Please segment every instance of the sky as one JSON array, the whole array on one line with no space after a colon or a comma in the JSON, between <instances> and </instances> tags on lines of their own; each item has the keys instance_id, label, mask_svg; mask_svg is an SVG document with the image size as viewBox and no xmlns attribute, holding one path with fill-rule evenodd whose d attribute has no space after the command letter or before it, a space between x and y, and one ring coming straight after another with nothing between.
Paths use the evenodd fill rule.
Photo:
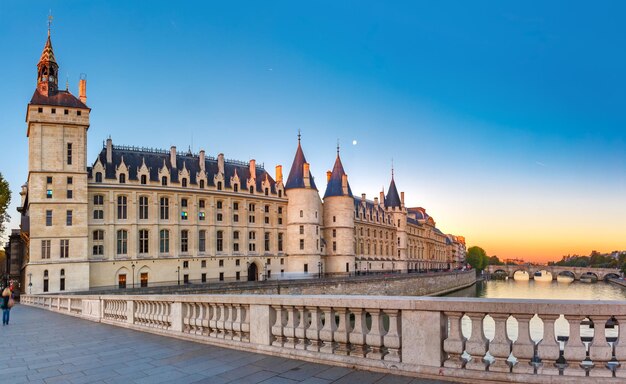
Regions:
<instances>
[{"instance_id":1,"label":"sky","mask_svg":"<svg viewBox=\"0 0 626 384\"><path fill-rule=\"evenodd\" d=\"M389 1L275 1L181 2L141 1L33 1L5 0L0 3L0 85L0 129L3 147L0 153L0 171L12 187L11 226L18 226L19 189L28 176L25 111L36 85L36 65L46 40L48 11L53 13L52 40L62 85L68 80L70 91L76 94L79 75L87 74L87 104L92 108L88 158L92 164L109 134L115 144L199 150L245 161L255 159L273 173L278 163L288 172L296 149L298 129L302 131L302 145L322 196L325 188L325 172L333 166L339 139L342 160L353 192L373 198L390 185L392 162L398 189L405 192L406 206L423 206L444 232L466 236L468 246L481 245L489 255L538 261L561 259L561 255L626 250L626 26L623 22L626 3L619 1L584 2L568 1Z\"/></svg>"}]
</instances>

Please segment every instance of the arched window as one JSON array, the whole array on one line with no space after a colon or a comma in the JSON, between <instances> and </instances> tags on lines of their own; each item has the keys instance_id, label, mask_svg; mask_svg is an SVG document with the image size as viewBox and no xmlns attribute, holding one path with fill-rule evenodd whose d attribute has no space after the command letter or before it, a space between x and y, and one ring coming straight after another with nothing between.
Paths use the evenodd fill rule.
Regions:
<instances>
[{"instance_id":1,"label":"arched window","mask_svg":"<svg viewBox=\"0 0 626 384\"><path fill-rule=\"evenodd\" d=\"M96 183L102 183L102 174L101 172L97 172L95 175L95 179Z\"/></svg>"},{"instance_id":2,"label":"arched window","mask_svg":"<svg viewBox=\"0 0 626 384\"><path fill-rule=\"evenodd\" d=\"M164 175L161 179L162 186L167 186L168 182L166 175L165 177Z\"/></svg>"},{"instance_id":3,"label":"arched window","mask_svg":"<svg viewBox=\"0 0 626 384\"><path fill-rule=\"evenodd\" d=\"M119 175L119 183L123 184L126 183L126 175L122 173L122 174Z\"/></svg>"}]
</instances>

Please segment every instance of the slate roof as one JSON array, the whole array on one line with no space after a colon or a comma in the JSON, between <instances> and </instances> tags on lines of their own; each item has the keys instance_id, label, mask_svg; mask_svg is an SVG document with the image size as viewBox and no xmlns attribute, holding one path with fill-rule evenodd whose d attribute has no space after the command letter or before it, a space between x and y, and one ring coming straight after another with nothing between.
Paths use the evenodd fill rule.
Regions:
<instances>
[{"instance_id":1,"label":"slate roof","mask_svg":"<svg viewBox=\"0 0 626 384\"><path fill-rule=\"evenodd\" d=\"M326 189L324 196L324 199L328 197L337 196L344 196L342 182L343 175L345 175L345 172L338 152L338 154ZM353 197L352 192L348 181L347 189L348 194L345 196Z\"/></svg>"},{"instance_id":2,"label":"slate roof","mask_svg":"<svg viewBox=\"0 0 626 384\"><path fill-rule=\"evenodd\" d=\"M368 213L374 217L378 214L381 221L386 222L386 217L385 210L379 206L373 201L365 199L365 208L363 208L362 201L361 197L353 197L355 211L357 214L362 211Z\"/></svg>"},{"instance_id":3,"label":"slate roof","mask_svg":"<svg viewBox=\"0 0 626 384\"><path fill-rule=\"evenodd\" d=\"M105 167L105 179L116 179L116 167L120 166L123 160L128 169L128 180L138 180L137 172L144 160L149 170L150 181L159 182L159 171L165 165L169 172L169 183L180 183L178 172L183 170L183 164L189 173L189 184L198 185L196 174L200 172L199 156L189 153L177 153L176 160L177 167L172 169L170 162L170 152L165 150L145 150L126 147L117 147L113 144L112 164L106 164L106 148L103 148L98 157L100 161ZM244 162L225 160L224 165L224 189L232 188L230 178L237 173L240 181L240 189L244 191L248 189L247 181L250 177L249 165ZM267 178L270 184L270 193L276 194L276 182L263 167L256 166L256 183L255 190L262 191L262 182ZM205 159L205 170L207 174L207 186L215 186L214 177L218 172L218 160L208 156Z\"/></svg>"},{"instance_id":4,"label":"slate roof","mask_svg":"<svg viewBox=\"0 0 626 384\"><path fill-rule=\"evenodd\" d=\"M29 104L32 105L40 105L59 106L75 108L90 109L86 105L68 91L64 90L60 90L51 96L47 96L42 94L36 89Z\"/></svg>"},{"instance_id":5,"label":"slate roof","mask_svg":"<svg viewBox=\"0 0 626 384\"><path fill-rule=\"evenodd\" d=\"M56 61L53 50L51 40L50 34L50 30L48 30L48 36L43 50L39 62L51 62L56 63Z\"/></svg>"},{"instance_id":6,"label":"slate roof","mask_svg":"<svg viewBox=\"0 0 626 384\"><path fill-rule=\"evenodd\" d=\"M304 176L303 165L307 162L302 149L299 140L297 150L290 171L287 181L285 185L285 190L296 188L306 188L304 182ZM309 170L310 185L312 189L317 190L313 177Z\"/></svg>"},{"instance_id":7,"label":"slate roof","mask_svg":"<svg viewBox=\"0 0 626 384\"><path fill-rule=\"evenodd\" d=\"M385 197L385 207L401 207L401 202L395 183L393 176L392 177L391 182L386 196Z\"/></svg>"}]
</instances>

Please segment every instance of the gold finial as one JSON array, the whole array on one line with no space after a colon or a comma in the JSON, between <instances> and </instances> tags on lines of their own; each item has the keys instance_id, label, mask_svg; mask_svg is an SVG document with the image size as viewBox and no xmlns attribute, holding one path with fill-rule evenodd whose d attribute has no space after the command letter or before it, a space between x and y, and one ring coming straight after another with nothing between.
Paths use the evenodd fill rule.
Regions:
<instances>
[{"instance_id":1,"label":"gold finial","mask_svg":"<svg viewBox=\"0 0 626 384\"><path fill-rule=\"evenodd\" d=\"M50 9L49 11L48 22L48 35L50 35L51 26L53 19L52 13Z\"/></svg>"}]
</instances>

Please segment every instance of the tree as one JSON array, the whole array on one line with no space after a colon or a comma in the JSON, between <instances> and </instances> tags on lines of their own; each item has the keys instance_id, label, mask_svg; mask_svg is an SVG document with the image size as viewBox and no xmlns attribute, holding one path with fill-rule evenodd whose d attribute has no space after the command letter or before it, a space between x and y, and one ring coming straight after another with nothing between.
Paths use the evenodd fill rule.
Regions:
<instances>
[{"instance_id":1,"label":"tree","mask_svg":"<svg viewBox=\"0 0 626 384\"><path fill-rule=\"evenodd\" d=\"M468 249L467 253L466 260L473 268L477 270L481 270L485 268L489 263L489 259L486 254L485 250L477 246L473 246Z\"/></svg>"},{"instance_id":2,"label":"tree","mask_svg":"<svg viewBox=\"0 0 626 384\"><path fill-rule=\"evenodd\" d=\"M488 265L504 265L504 262L503 262L495 255L488 258Z\"/></svg>"},{"instance_id":3,"label":"tree","mask_svg":"<svg viewBox=\"0 0 626 384\"><path fill-rule=\"evenodd\" d=\"M11 194L8 182L4 178L0 172L0 236L4 235L5 229L5 223L11 218L7 211L11 200Z\"/></svg>"}]
</instances>

